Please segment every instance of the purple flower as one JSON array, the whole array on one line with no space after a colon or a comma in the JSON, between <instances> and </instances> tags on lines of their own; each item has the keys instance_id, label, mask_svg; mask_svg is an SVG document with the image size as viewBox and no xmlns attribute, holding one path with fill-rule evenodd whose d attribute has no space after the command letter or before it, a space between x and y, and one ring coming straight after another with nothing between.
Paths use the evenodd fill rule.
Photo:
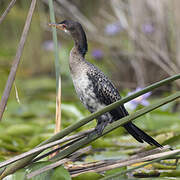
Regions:
<instances>
[{"instance_id":1,"label":"purple flower","mask_svg":"<svg viewBox=\"0 0 180 180\"><path fill-rule=\"evenodd\" d=\"M142 27L142 31L147 34L149 34L153 33L155 29L154 30L154 26L150 23L145 23L147 24L143 24Z\"/></svg>"},{"instance_id":2,"label":"purple flower","mask_svg":"<svg viewBox=\"0 0 180 180\"><path fill-rule=\"evenodd\" d=\"M54 49L54 44L52 40L46 40L48 41L44 41L42 45L43 48L47 51L53 51ZM60 43L57 45L60 46Z\"/></svg>"},{"instance_id":3,"label":"purple flower","mask_svg":"<svg viewBox=\"0 0 180 180\"><path fill-rule=\"evenodd\" d=\"M136 109L136 107L140 104L144 106L148 106L149 104L149 103L146 99L153 93L149 92L147 93L142 95L126 103L125 104L126 107L132 110ZM141 88L136 88L136 90L132 92L128 93L128 95L130 95L143 89Z\"/></svg>"},{"instance_id":4,"label":"purple flower","mask_svg":"<svg viewBox=\"0 0 180 180\"><path fill-rule=\"evenodd\" d=\"M98 49L94 49L92 52L92 54L93 58L98 60L103 58L103 54L102 50Z\"/></svg>"},{"instance_id":5,"label":"purple flower","mask_svg":"<svg viewBox=\"0 0 180 180\"><path fill-rule=\"evenodd\" d=\"M106 34L110 36L111 36L115 35L121 31L122 31L123 28L120 22L114 22L116 23L109 24L106 26L104 31L105 33Z\"/></svg>"}]
</instances>

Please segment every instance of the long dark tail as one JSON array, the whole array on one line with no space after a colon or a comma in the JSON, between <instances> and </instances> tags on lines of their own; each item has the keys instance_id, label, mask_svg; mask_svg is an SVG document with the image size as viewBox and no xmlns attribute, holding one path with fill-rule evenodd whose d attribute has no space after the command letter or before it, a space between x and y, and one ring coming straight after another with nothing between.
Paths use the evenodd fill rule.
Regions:
<instances>
[{"instance_id":1,"label":"long dark tail","mask_svg":"<svg viewBox=\"0 0 180 180\"><path fill-rule=\"evenodd\" d=\"M128 132L129 133L138 141L141 143L145 142L144 141L151 145L156 145L154 146L160 147L162 148L163 146L161 145L155 140L150 136L144 132L131 122L126 124L125 123L124 127Z\"/></svg>"}]
</instances>

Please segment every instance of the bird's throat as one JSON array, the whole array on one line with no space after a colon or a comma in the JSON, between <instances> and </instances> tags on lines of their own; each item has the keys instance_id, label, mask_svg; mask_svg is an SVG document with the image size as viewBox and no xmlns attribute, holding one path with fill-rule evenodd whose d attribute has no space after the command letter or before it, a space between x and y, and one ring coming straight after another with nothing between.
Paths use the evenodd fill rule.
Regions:
<instances>
[{"instance_id":1,"label":"bird's throat","mask_svg":"<svg viewBox=\"0 0 180 180\"><path fill-rule=\"evenodd\" d=\"M79 41L75 41L75 46L76 48L83 57L84 57L87 51L87 42L83 40L77 40Z\"/></svg>"},{"instance_id":2,"label":"bird's throat","mask_svg":"<svg viewBox=\"0 0 180 180\"><path fill-rule=\"evenodd\" d=\"M72 36L75 43L75 46L78 52L84 57L88 49L87 41L85 32L84 31L81 27L75 32L77 33L72 33Z\"/></svg>"}]
</instances>

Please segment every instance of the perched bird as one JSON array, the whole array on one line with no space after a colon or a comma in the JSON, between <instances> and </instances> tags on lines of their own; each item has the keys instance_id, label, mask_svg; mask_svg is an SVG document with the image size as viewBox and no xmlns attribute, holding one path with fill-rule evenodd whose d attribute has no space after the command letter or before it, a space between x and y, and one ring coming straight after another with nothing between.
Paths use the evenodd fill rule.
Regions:
<instances>
[{"instance_id":1,"label":"perched bird","mask_svg":"<svg viewBox=\"0 0 180 180\"><path fill-rule=\"evenodd\" d=\"M118 91L111 81L106 77L104 73L95 66L87 61L86 62L85 56L88 48L86 36L81 24L78 22L70 20L65 20L60 23L56 24L48 24L69 33L72 37L74 41L74 46L70 52L69 63L70 70L75 89L77 94L81 101L84 105L91 113L95 112L112 103L121 99ZM98 134L101 134L106 125L115 121L128 115L128 113L123 104L122 105L104 114L97 118L97 125L95 129ZM151 145L154 145L158 147L163 147L149 135L148 135L131 122L130 122L122 126L135 138L135 139L141 143L146 142Z\"/></svg>"}]
</instances>

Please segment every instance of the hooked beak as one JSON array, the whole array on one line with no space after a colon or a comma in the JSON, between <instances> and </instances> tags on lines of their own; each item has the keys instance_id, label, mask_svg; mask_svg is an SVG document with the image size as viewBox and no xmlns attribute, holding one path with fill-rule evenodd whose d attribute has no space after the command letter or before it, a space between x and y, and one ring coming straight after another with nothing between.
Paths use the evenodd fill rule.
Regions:
<instances>
[{"instance_id":1,"label":"hooked beak","mask_svg":"<svg viewBox=\"0 0 180 180\"><path fill-rule=\"evenodd\" d=\"M47 24L51 27L56 27L56 28L61 30L66 31L65 27L67 26L64 24L51 23Z\"/></svg>"}]
</instances>

